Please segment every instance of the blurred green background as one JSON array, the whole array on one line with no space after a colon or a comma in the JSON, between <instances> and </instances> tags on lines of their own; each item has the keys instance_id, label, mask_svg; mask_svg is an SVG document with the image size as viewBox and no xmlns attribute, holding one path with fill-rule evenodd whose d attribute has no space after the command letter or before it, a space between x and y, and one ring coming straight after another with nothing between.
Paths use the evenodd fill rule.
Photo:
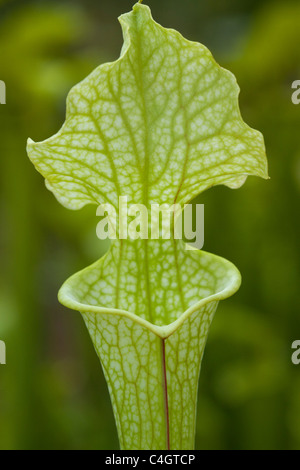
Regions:
<instances>
[{"instance_id":1,"label":"blurred green background","mask_svg":"<svg viewBox=\"0 0 300 470\"><path fill-rule=\"evenodd\" d=\"M132 0L6 1L0 3L0 77L7 85L7 105L0 105L0 258L0 337L7 345L7 366L0 366L0 449L118 449L118 441L109 396L99 363L80 315L59 305L56 292L67 277L99 258L105 249L94 233L97 221L94 206L75 213L64 209L45 188L43 180L28 160L25 149L27 137L40 141L55 133L64 121L66 94L72 86L82 79L97 65L118 58L122 43L121 30L116 17L132 8ZM249 125L262 131L265 137L271 180L265 181L251 177L238 192L219 186L202 195L198 202L205 202L205 250L221 255L235 263L243 274L243 284L238 294L220 305L209 336L200 379L196 449L300 449L300 368L291 363L291 343L300 337L300 248L299 196L300 190L300 107L291 103L291 83L300 77L300 1L232 0L148 0L154 18L164 26L176 28L189 39L200 41L209 47L218 62L235 73L241 88L240 100L243 117Z\"/></svg>"}]
</instances>

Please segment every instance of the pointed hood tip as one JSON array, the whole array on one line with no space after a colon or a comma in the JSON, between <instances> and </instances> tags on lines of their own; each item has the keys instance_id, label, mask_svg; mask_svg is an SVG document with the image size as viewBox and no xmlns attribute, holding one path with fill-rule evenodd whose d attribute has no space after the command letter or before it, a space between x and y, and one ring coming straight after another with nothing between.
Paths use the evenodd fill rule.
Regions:
<instances>
[{"instance_id":1,"label":"pointed hood tip","mask_svg":"<svg viewBox=\"0 0 300 470\"><path fill-rule=\"evenodd\" d=\"M36 143L30 138L28 138L27 141L27 148L30 146L34 145Z\"/></svg>"}]
</instances>

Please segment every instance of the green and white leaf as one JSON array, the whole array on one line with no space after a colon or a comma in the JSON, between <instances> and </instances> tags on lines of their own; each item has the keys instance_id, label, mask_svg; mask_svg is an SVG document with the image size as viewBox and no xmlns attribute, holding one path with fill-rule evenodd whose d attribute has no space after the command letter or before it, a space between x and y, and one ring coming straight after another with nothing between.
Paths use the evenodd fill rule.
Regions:
<instances>
[{"instance_id":1,"label":"green and white leaf","mask_svg":"<svg viewBox=\"0 0 300 470\"><path fill-rule=\"evenodd\" d=\"M70 92L67 103L66 122L57 134L41 143L28 142L28 154L38 171L45 177L47 186L64 206L76 210L87 204L111 203L118 213L118 196L127 196L129 204L186 204L201 192L217 184L238 188L250 174L267 178L267 165L262 135L245 124L241 119L238 103L239 90L233 75L216 64L211 54L203 45L186 40L177 31L165 29L153 21L149 7L137 3L131 12L120 17L124 38L124 45L119 60L100 66ZM110 391L122 449L192 449L194 444L196 397L199 370L209 326L219 300L231 295L239 288L240 276L236 268L227 261L204 252L185 250L184 242L172 240L120 240L112 243L109 252L95 264L69 279L61 289L59 296L61 303L82 313L103 366Z\"/></svg>"}]
</instances>

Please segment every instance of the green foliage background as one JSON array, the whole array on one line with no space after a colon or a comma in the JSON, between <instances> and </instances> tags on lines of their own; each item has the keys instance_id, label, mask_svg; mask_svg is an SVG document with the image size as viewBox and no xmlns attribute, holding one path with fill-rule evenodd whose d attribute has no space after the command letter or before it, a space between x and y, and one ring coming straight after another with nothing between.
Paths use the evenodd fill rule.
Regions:
<instances>
[{"instance_id":1,"label":"green foliage background","mask_svg":"<svg viewBox=\"0 0 300 470\"><path fill-rule=\"evenodd\" d=\"M0 338L7 344L7 366L0 366L0 449L117 449L118 443L110 401L100 366L80 315L61 307L56 299L58 289L68 276L98 259L107 247L96 238L95 229L97 221L94 207L73 213L60 206L45 188L43 181L26 156L25 147L28 135L38 142L57 132L64 120L66 94L72 86L82 79L98 64L115 59L119 55L122 39L117 16L131 9L132 3L126 0L31 1L1 0L0 5L0 78L7 84L7 105L0 105ZM242 90L240 100L243 117L249 125L264 133L269 161L271 181L250 178L238 192L222 187L213 188L198 199L205 204L205 250L223 256L236 264L242 272L243 284L238 294L220 305L209 336L200 379L196 449L300 449L300 368L291 363L291 343L300 337L300 248L299 194L300 190L300 107L291 103L291 83L300 77L300 2L217 0L149 0L154 18L164 26L176 28L186 37L204 43L213 53L217 61L235 74Z\"/></svg>"}]
</instances>

